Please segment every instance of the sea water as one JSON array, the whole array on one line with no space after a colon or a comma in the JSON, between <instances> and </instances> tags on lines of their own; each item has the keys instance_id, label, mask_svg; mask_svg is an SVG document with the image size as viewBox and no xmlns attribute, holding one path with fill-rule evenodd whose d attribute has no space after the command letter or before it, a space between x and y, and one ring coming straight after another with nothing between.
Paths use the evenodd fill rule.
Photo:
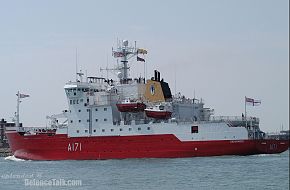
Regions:
<instances>
[{"instance_id":1,"label":"sea water","mask_svg":"<svg viewBox=\"0 0 290 190\"><path fill-rule=\"evenodd\" d=\"M241 156L200 157L188 158L164 159L133 159L111 160L75 161L25 161L12 157L0 158L0 166L1 170L0 177L0 190L18 189L79 189L83 190L90 189L94 190L99 189L135 189L158 189L162 190L175 189L182 190L191 189L231 189L235 190L246 189L270 189L285 190L289 189L289 150L281 154L265 155Z\"/></svg>"}]
</instances>

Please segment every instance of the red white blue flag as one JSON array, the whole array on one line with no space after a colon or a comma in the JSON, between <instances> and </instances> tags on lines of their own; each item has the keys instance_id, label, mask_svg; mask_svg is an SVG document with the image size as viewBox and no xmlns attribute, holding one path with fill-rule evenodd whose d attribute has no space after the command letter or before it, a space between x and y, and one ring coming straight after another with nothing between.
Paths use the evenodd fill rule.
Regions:
<instances>
[{"instance_id":1,"label":"red white blue flag","mask_svg":"<svg viewBox=\"0 0 290 190\"><path fill-rule=\"evenodd\" d=\"M261 104L261 100L256 100L252 98L245 97L245 101L247 105L257 106Z\"/></svg>"},{"instance_id":2,"label":"red white blue flag","mask_svg":"<svg viewBox=\"0 0 290 190\"><path fill-rule=\"evenodd\" d=\"M120 57L124 57L124 54L121 52L113 52L113 54L115 58Z\"/></svg>"},{"instance_id":3,"label":"red white blue flag","mask_svg":"<svg viewBox=\"0 0 290 190\"><path fill-rule=\"evenodd\" d=\"M26 94L22 94L20 93L15 95L19 96L19 98L23 98L30 97L30 96Z\"/></svg>"}]
</instances>

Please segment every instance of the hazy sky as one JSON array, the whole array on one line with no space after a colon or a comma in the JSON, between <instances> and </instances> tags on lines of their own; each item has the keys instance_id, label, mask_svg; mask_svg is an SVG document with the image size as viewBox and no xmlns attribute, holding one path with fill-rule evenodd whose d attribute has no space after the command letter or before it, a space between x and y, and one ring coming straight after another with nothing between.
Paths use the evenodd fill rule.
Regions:
<instances>
[{"instance_id":1,"label":"hazy sky","mask_svg":"<svg viewBox=\"0 0 290 190\"><path fill-rule=\"evenodd\" d=\"M160 70L163 78L170 83L172 92L179 91L189 97L193 97L195 90L196 98L203 98L206 106L215 109L215 115L241 115L244 110L244 97L246 96L263 100L259 107L248 107L248 114L259 117L262 131L279 131L284 124L284 128L289 128L289 0L187 0L169 1L161 0L131 1L127 0L123 1L56 0L42 1L35 0L15 1L0 1L0 58L1 72L0 117L10 119L16 109L16 90L32 95L21 102L21 120L25 126L41 126L46 125L46 115L58 113L67 108L67 104L63 87L66 82L75 78L75 49L78 48L78 62L82 69L87 71L89 75L102 75L106 77L106 73L100 73L99 67L114 66L115 61L111 56L111 49L116 43L117 39L128 39L133 43L137 40L137 45L148 49L146 60L148 77L152 75L154 69ZM143 64L132 60L130 64L133 77L143 75ZM174 83L176 74L176 90Z\"/></svg>"}]
</instances>

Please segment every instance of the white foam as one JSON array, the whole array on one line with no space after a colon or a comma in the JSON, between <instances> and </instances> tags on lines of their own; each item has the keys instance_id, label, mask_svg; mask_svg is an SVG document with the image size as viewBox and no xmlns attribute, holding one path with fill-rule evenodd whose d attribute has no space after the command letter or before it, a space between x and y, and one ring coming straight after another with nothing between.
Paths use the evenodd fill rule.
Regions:
<instances>
[{"instance_id":1,"label":"white foam","mask_svg":"<svg viewBox=\"0 0 290 190\"><path fill-rule=\"evenodd\" d=\"M8 156L4 158L5 160L16 161L26 161L23 159L16 158L13 154L12 156Z\"/></svg>"}]
</instances>

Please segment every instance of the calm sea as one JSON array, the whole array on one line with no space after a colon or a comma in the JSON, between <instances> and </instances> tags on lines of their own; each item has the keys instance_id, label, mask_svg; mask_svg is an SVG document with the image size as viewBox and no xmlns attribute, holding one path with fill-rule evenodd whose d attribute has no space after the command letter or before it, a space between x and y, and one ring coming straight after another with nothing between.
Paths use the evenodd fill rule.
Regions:
<instances>
[{"instance_id":1,"label":"calm sea","mask_svg":"<svg viewBox=\"0 0 290 190\"><path fill-rule=\"evenodd\" d=\"M0 166L1 170L0 179L0 189L6 190L13 189L79 189L83 190L88 189L127 189L158 189L162 190L175 189L181 190L192 189L232 189L236 190L243 189L271 189L284 190L289 189L289 150L281 154L270 155L236 156L206 157L171 159L134 159L112 160L90 161L25 161L17 160L12 157L6 158L0 158Z\"/></svg>"}]
</instances>

